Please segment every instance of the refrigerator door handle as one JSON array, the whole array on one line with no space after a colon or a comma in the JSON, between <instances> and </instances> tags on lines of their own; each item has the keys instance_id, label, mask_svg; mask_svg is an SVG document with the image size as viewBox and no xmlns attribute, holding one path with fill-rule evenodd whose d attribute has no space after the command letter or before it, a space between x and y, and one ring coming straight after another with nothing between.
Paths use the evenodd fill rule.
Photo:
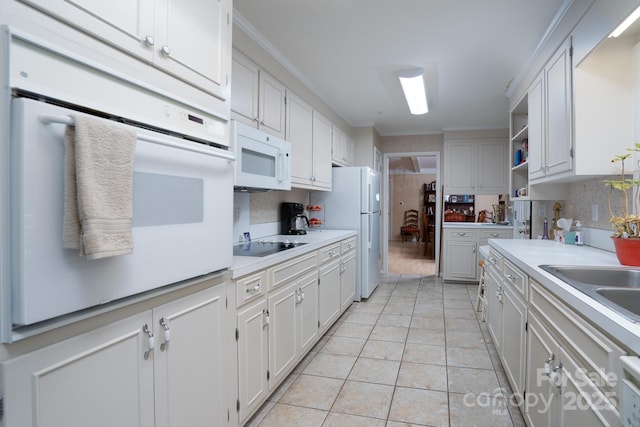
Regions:
<instances>
[{"instance_id":1,"label":"refrigerator door handle","mask_svg":"<svg viewBox=\"0 0 640 427\"><path fill-rule=\"evenodd\" d=\"M373 215L368 215L368 226L369 232L367 233L368 235L368 240L367 245L369 250L373 249L372 248L372 237L373 219Z\"/></svg>"}]
</instances>

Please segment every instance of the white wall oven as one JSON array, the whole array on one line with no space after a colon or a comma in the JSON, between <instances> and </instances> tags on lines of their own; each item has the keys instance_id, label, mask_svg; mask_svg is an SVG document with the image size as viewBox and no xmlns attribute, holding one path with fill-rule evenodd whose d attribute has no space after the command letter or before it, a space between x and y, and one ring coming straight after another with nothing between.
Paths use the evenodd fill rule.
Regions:
<instances>
[{"instance_id":1,"label":"white wall oven","mask_svg":"<svg viewBox=\"0 0 640 427\"><path fill-rule=\"evenodd\" d=\"M43 44L5 33L4 43L10 71L3 100L11 114L2 118L10 130L2 140L2 169L9 172L1 177L3 202L2 209L2 273L0 277L2 342L16 340L22 330L53 322L65 315L149 291L160 292L182 281L226 269L232 264L233 155L228 151L228 125L222 119L167 97L150 87L136 85L107 70L101 70ZM133 166L132 218L133 250L131 254L92 260L80 255L78 250L63 248L63 225L65 129L74 125L74 117L88 114L107 122L132 129L136 136ZM65 81L74 81L74 90L51 97ZM38 81L42 69L48 69L49 75Z\"/></svg>"}]
</instances>

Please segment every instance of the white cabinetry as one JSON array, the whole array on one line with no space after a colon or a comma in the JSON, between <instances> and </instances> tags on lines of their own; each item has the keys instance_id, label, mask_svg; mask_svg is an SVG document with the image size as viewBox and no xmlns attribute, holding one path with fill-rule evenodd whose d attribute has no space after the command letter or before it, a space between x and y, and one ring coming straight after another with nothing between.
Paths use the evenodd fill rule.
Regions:
<instances>
[{"instance_id":1,"label":"white cabinetry","mask_svg":"<svg viewBox=\"0 0 640 427\"><path fill-rule=\"evenodd\" d=\"M332 152L332 159L333 163L342 166L352 166L354 161L354 154L355 150L353 138L338 127L334 125L333 129Z\"/></svg>"},{"instance_id":2,"label":"white cabinetry","mask_svg":"<svg viewBox=\"0 0 640 427\"><path fill-rule=\"evenodd\" d=\"M331 190L331 157L333 125L329 120L298 96L289 92L287 107L287 140L292 144L292 186L294 187L318 190Z\"/></svg>"},{"instance_id":3,"label":"white cabinetry","mask_svg":"<svg viewBox=\"0 0 640 427\"><path fill-rule=\"evenodd\" d=\"M444 182L445 192L449 194L504 194L508 192L508 182L507 163L508 149L506 139L493 139L491 140L457 141L445 141L445 175Z\"/></svg>"},{"instance_id":4,"label":"white cabinetry","mask_svg":"<svg viewBox=\"0 0 640 427\"><path fill-rule=\"evenodd\" d=\"M229 335L226 304L226 284L220 284L142 312L91 331L9 360L2 364L3 381L9 386L4 387L4 424L8 427L33 425L72 426L104 426L125 425L148 426L227 425L228 391L235 389L231 382L234 370L230 369L226 352L229 347Z\"/></svg>"},{"instance_id":5,"label":"white cabinetry","mask_svg":"<svg viewBox=\"0 0 640 427\"><path fill-rule=\"evenodd\" d=\"M77 28L96 38L155 66L223 100L229 99L229 83L231 36L231 0L208 1L202 0L192 0L187 3L162 0L144 0L137 2L100 2L85 0L71 2L60 0L44 2L29 0L20 0L29 5L42 10L67 24ZM204 48L193 48L198 45Z\"/></svg>"},{"instance_id":6,"label":"white cabinetry","mask_svg":"<svg viewBox=\"0 0 640 427\"><path fill-rule=\"evenodd\" d=\"M475 280L476 276L476 270L477 234L476 230L468 229L448 229L444 231L444 280Z\"/></svg>"},{"instance_id":7,"label":"white cabinetry","mask_svg":"<svg viewBox=\"0 0 640 427\"><path fill-rule=\"evenodd\" d=\"M341 311L341 287L340 283L341 273L340 244L338 243L320 250L319 255L319 323L320 333L323 334L339 316Z\"/></svg>"},{"instance_id":8,"label":"white cabinetry","mask_svg":"<svg viewBox=\"0 0 640 427\"><path fill-rule=\"evenodd\" d=\"M292 186L312 187L313 182L311 178L314 169L313 148L313 108L305 101L290 91L286 108L286 113L287 139L291 144L292 155L291 174Z\"/></svg>"},{"instance_id":9,"label":"white cabinetry","mask_svg":"<svg viewBox=\"0 0 640 427\"><path fill-rule=\"evenodd\" d=\"M445 280L478 281L480 276L480 270L478 264L479 260L477 256L478 247L482 245L486 245L489 239L496 238L512 238L513 234L512 229L486 226L480 226L475 228L447 227L443 228L443 277Z\"/></svg>"},{"instance_id":10,"label":"white cabinetry","mask_svg":"<svg viewBox=\"0 0 640 427\"><path fill-rule=\"evenodd\" d=\"M238 416L240 421L244 420L259 408L269 394L268 369L269 358L268 349L269 342L268 333L268 308L266 299L262 298L256 302L249 304L238 309L237 318L238 356Z\"/></svg>"},{"instance_id":11,"label":"white cabinetry","mask_svg":"<svg viewBox=\"0 0 640 427\"><path fill-rule=\"evenodd\" d=\"M620 372L620 356L626 354L624 350L573 312L536 282L531 280L531 290L527 337L527 390L527 394L535 394L540 399L526 399L525 416L530 426L545 426L549 425L568 426L594 426L619 425L618 403L620 394L619 377L611 373Z\"/></svg>"},{"instance_id":12,"label":"white cabinetry","mask_svg":"<svg viewBox=\"0 0 640 427\"><path fill-rule=\"evenodd\" d=\"M572 73L571 56L571 39L569 38L548 61L541 73L531 86L528 92L529 138L529 178L531 185L539 181L543 182L547 177L565 172L572 169L572 121L571 77Z\"/></svg>"},{"instance_id":13,"label":"white cabinetry","mask_svg":"<svg viewBox=\"0 0 640 427\"><path fill-rule=\"evenodd\" d=\"M313 110L313 136L312 140L313 146L313 157L311 181L313 188L331 190L332 173L331 166L331 151L333 128L332 122L316 110Z\"/></svg>"},{"instance_id":14,"label":"white cabinetry","mask_svg":"<svg viewBox=\"0 0 640 427\"><path fill-rule=\"evenodd\" d=\"M345 240L341 244L341 312L343 312L352 304L355 299L356 283L356 237Z\"/></svg>"},{"instance_id":15,"label":"white cabinetry","mask_svg":"<svg viewBox=\"0 0 640 427\"><path fill-rule=\"evenodd\" d=\"M232 118L284 139L285 135L285 119L286 87L248 58L234 49L233 56L232 77L233 93L231 101Z\"/></svg>"}]
</instances>

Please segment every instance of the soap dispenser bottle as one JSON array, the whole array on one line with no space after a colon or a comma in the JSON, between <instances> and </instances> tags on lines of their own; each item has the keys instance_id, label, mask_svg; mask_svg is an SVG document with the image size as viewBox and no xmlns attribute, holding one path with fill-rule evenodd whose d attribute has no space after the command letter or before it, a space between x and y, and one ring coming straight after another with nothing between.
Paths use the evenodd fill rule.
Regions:
<instances>
[{"instance_id":1,"label":"soap dispenser bottle","mask_svg":"<svg viewBox=\"0 0 640 427\"><path fill-rule=\"evenodd\" d=\"M548 222L546 217L544 220L543 229L542 240L547 240L549 239L548 230Z\"/></svg>"},{"instance_id":2,"label":"soap dispenser bottle","mask_svg":"<svg viewBox=\"0 0 640 427\"><path fill-rule=\"evenodd\" d=\"M575 245L584 245L583 235L582 234L582 226L580 221L576 221L574 230L575 232Z\"/></svg>"}]
</instances>

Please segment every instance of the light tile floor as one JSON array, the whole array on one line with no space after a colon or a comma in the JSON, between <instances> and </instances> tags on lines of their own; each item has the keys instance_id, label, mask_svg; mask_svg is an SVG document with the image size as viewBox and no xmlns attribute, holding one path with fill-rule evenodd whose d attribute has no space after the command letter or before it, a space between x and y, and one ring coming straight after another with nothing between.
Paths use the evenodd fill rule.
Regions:
<instances>
[{"instance_id":1,"label":"light tile floor","mask_svg":"<svg viewBox=\"0 0 640 427\"><path fill-rule=\"evenodd\" d=\"M525 426L518 408L509 403L511 390L486 327L474 310L477 286L444 282L436 277L387 274L368 301L353 304L301 362L246 426L260 427L345 426L389 426Z\"/></svg>"}]
</instances>

